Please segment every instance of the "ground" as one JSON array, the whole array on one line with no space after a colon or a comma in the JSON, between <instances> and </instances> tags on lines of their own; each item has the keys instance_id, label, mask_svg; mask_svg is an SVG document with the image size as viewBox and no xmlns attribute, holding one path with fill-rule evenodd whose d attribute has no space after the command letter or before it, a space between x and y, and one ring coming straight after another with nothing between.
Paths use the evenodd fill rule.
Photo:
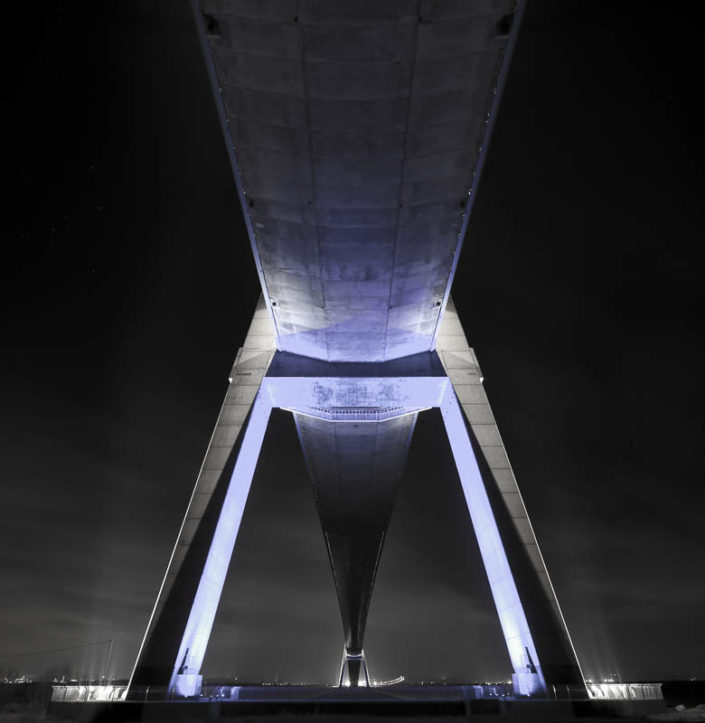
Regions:
<instances>
[{"instance_id":1,"label":"ground","mask_svg":"<svg viewBox=\"0 0 705 723\"><path fill-rule=\"evenodd\" d=\"M0 723L62 723L62 720L46 713L46 706L40 703L11 703L0 707ZM694 707L681 709L671 708L667 712L633 720L648 721L663 723L695 723L705 720L705 703ZM317 723L337 723L342 720L351 723L400 723L409 719L395 716L333 715L320 715L316 717ZM247 716L238 719L238 723L290 723L300 721L305 716L289 715L277 715L273 716ZM436 723L457 723L458 716L434 716L422 719ZM474 720L498 721L497 716L473 716ZM579 723L604 723L604 719L593 719L581 718ZM556 719L551 719L550 723L561 723ZM420 722L419 718L414 717L415 720ZM504 723L509 723L505 717ZM627 723L628 719L622 719Z\"/></svg>"}]
</instances>

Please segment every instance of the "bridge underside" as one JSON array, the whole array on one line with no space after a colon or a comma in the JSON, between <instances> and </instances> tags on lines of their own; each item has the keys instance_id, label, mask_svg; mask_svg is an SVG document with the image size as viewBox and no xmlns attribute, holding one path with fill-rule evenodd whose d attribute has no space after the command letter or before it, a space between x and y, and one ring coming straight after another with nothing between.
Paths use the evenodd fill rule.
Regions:
<instances>
[{"instance_id":1,"label":"bridge underside","mask_svg":"<svg viewBox=\"0 0 705 723\"><path fill-rule=\"evenodd\" d=\"M417 413L433 406L441 411L511 660L516 691L528 695L562 694L555 686L585 686L560 611L483 388L479 367L448 296L518 25L521 3L513 0L192 0L221 122L263 292L243 348L238 353L227 394L129 684L132 696L149 687L189 696L200 688L200 671L271 408L284 408L294 413L331 562L342 614L345 648L340 680L354 685L365 683L364 632L377 566Z\"/></svg>"},{"instance_id":2,"label":"bridge underside","mask_svg":"<svg viewBox=\"0 0 705 723\"><path fill-rule=\"evenodd\" d=\"M280 350L331 361L380 361L431 350L446 299L479 172L490 118L515 8L515 0L476 0L465 2L432 2L428 0L339 0L259 3L236 0L203 0L200 4L206 49L212 64L217 99L242 194L243 208Z\"/></svg>"},{"instance_id":3,"label":"bridge underside","mask_svg":"<svg viewBox=\"0 0 705 723\"><path fill-rule=\"evenodd\" d=\"M416 417L413 413L382 421L365 420L361 413L359 421L334 421L295 413L296 423L303 451L313 483L314 495L333 572L341 610L346 651L348 655L362 655L365 627L376 572Z\"/></svg>"}]
</instances>

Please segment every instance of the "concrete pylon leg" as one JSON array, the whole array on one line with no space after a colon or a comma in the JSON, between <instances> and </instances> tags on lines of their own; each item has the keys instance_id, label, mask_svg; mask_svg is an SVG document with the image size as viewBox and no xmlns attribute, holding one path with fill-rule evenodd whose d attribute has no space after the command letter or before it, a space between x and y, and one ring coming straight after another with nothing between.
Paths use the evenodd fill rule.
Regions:
<instances>
[{"instance_id":1,"label":"concrete pylon leg","mask_svg":"<svg viewBox=\"0 0 705 723\"><path fill-rule=\"evenodd\" d=\"M151 698L161 698L175 694L187 696L197 695L200 689L200 670L247 499L272 407L270 398L261 384L275 350L272 323L261 298L244 344L239 351L230 378L230 384L167 569L128 687L128 699L144 699L148 691Z\"/></svg>"},{"instance_id":2,"label":"concrete pylon leg","mask_svg":"<svg viewBox=\"0 0 705 723\"><path fill-rule=\"evenodd\" d=\"M339 687L369 687L370 683L365 655L363 650L351 651L346 647L344 647L339 678Z\"/></svg>"},{"instance_id":3,"label":"concrete pylon leg","mask_svg":"<svg viewBox=\"0 0 705 723\"><path fill-rule=\"evenodd\" d=\"M519 692L528 695L546 695L546 685L541 668L540 662L499 530L458 401L450 385L441 404L441 412L476 536L515 675L515 686L520 688Z\"/></svg>"},{"instance_id":4,"label":"concrete pylon leg","mask_svg":"<svg viewBox=\"0 0 705 723\"><path fill-rule=\"evenodd\" d=\"M200 693L200 671L231 558L272 407L265 395L259 393L252 406L238 449L233 450L232 459L225 469L226 474L232 466L230 478L221 482L224 494L216 494L203 517L168 597L163 603L160 618L153 627L152 634L140 654L130 688L150 685L160 689L168 695L193 696Z\"/></svg>"},{"instance_id":5,"label":"concrete pylon leg","mask_svg":"<svg viewBox=\"0 0 705 723\"><path fill-rule=\"evenodd\" d=\"M451 383L445 392L441 409L485 564L515 672L514 681L516 693L528 695L548 695L562 698L583 697L587 694L583 677L560 607L484 388L483 377L475 353L469 345L452 300L449 299L437 340L437 351Z\"/></svg>"},{"instance_id":6,"label":"concrete pylon leg","mask_svg":"<svg viewBox=\"0 0 705 723\"><path fill-rule=\"evenodd\" d=\"M272 408L270 402L259 393L252 408L240 451L235 462L232 476L225 496L198 587L181 641L169 684L169 691L189 695L194 688L190 676L199 676L203 660L242 518L249 491Z\"/></svg>"}]
</instances>

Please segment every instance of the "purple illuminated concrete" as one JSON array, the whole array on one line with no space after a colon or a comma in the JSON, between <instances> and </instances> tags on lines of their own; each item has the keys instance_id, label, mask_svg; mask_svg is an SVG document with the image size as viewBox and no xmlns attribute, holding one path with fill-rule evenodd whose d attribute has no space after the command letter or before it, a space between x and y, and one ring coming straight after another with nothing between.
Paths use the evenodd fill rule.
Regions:
<instances>
[{"instance_id":1,"label":"purple illuminated concrete","mask_svg":"<svg viewBox=\"0 0 705 723\"><path fill-rule=\"evenodd\" d=\"M451 386L446 391L440 408L485 568L507 647L514 670L516 692L525 695L535 695L546 692L546 685L540 666L540 662L499 530L490 503L485 486L465 425L465 420L454 391Z\"/></svg>"},{"instance_id":2,"label":"purple illuminated concrete","mask_svg":"<svg viewBox=\"0 0 705 723\"><path fill-rule=\"evenodd\" d=\"M516 693L560 697L585 685L557 600L483 388L480 368L448 296L523 8L523 1L314 0L191 0L263 295L231 374L230 385L133 671L128 697L137 698L156 686L183 696L199 693L200 671L271 410L279 407L295 414L337 585L346 645L341 675L353 687L367 681L363 649L365 624L376 569L416 414L430 408L440 408L510 656Z\"/></svg>"},{"instance_id":3,"label":"purple illuminated concrete","mask_svg":"<svg viewBox=\"0 0 705 723\"><path fill-rule=\"evenodd\" d=\"M360 3L341 0L254 3L237 0L194 0L204 51L265 298L274 322L278 350L333 361L382 361L431 350L451 284L486 150L523 4L507 0L432 3L403 0Z\"/></svg>"},{"instance_id":4,"label":"purple illuminated concrete","mask_svg":"<svg viewBox=\"0 0 705 723\"><path fill-rule=\"evenodd\" d=\"M176 569L172 559L173 576L194 577L189 598L173 604L188 607L180 628L166 631L180 641L170 654L168 688L177 692L194 691L222 590L271 408L286 408L295 414L312 478L338 588L346 638L353 662L346 660L346 669L354 668L354 684L362 680L357 658L362 651L365 622L376 568L394 497L394 491L414 424L395 428L395 420L412 419L423 409L440 408L511 660L515 692L525 695L561 695L566 689L584 688L579 667L481 383L481 373L474 353L469 347L451 300L438 339L440 351L378 364L331 364L277 352L272 359L273 332L269 320L252 324L251 331L259 333L256 350L238 355L240 365L265 361L268 365L239 436L219 454L225 474L227 456L232 464L223 499L202 516L201 526L215 519L201 567ZM367 497L364 485L370 475L390 489L384 498ZM245 399L237 384L252 377L242 369L234 378L226 400ZM337 506L325 505L329 491L336 500L350 494L355 503L341 516ZM145 683L150 666L138 660L136 680ZM224 437L216 430L206 460ZM396 443L380 444L389 428ZM354 512L368 503L374 506L361 517ZM359 551L351 548L357 534L363 531ZM162 592L155 610L169 607ZM148 659L150 649L164 650L155 642L144 655ZM344 591L349 588L360 592L350 598ZM221 413L220 425L234 415ZM357 577L348 580L351 568Z\"/></svg>"}]
</instances>

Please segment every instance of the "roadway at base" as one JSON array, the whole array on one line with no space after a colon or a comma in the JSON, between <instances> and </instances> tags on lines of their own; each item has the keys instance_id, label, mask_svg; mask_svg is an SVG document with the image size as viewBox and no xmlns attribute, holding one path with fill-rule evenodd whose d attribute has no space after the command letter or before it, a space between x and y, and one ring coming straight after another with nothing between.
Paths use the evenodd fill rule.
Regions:
<instances>
[{"instance_id":1,"label":"roadway at base","mask_svg":"<svg viewBox=\"0 0 705 723\"><path fill-rule=\"evenodd\" d=\"M255 719L261 723L272 720L282 723L309 717L326 722L346 718L369 721L418 720L461 720L465 719L553 721L618 717L634 719L666 711L665 700L618 701L614 700L583 700L561 701L497 698L471 698L467 691L473 686L436 686L432 687L400 686L352 691L348 689L297 686L289 687L242 688L239 700L204 698L189 700L137 702L50 702L48 712L58 718L87 723L130 723L140 721L203 721Z\"/></svg>"}]
</instances>

